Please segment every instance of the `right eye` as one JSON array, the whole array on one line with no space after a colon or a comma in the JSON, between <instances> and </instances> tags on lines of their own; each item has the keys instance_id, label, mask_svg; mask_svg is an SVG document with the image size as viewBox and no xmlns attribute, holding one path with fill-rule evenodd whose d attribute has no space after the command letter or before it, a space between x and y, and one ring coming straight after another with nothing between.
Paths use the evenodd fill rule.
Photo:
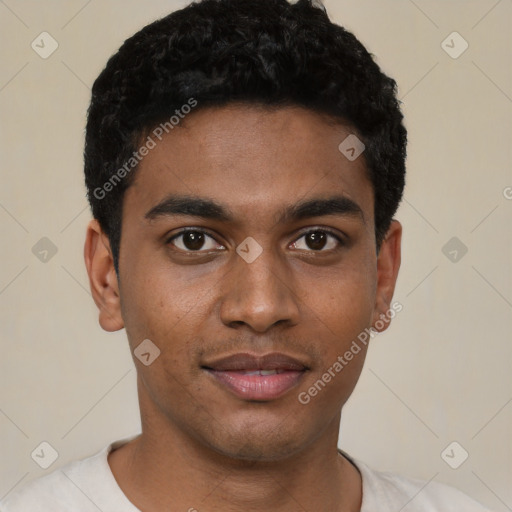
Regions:
<instances>
[{"instance_id":1,"label":"right eye","mask_svg":"<svg viewBox=\"0 0 512 512\"><path fill-rule=\"evenodd\" d=\"M169 238L166 243L171 245L185 252L206 252L214 250L217 248L224 249L224 246L217 243L213 237L204 231L193 229L185 229ZM205 242L209 247L204 248ZM208 245L208 240L215 242L213 243L210 241Z\"/></svg>"}]
</instances>

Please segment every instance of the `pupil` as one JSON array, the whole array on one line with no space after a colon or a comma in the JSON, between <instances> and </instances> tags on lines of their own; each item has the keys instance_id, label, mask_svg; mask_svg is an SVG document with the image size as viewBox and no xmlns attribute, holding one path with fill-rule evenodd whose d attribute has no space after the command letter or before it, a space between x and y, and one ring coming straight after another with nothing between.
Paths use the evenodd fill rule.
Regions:
<instances>
[{"instance_id":1,"label":"pupil","mask_svg":"<svg viewBox=\"0 0 512 512\"><path fill-rule=\"evenodd\" d=\"M193 232L189 232L184 234L183 242L187 249L194 250L200 250L204 242L204 234L200 233Z\"/></svg>"},{"instance_id":2,"label":"pupil","mask_svg":"<svg viewBox=\"0 0 512 512\"><path fill-rule=\"evenodd\" d=\"M306 242L309 248L316 250L320 250L325 247L326 239L326 234L321 232L313 232L308 234L306 238Z\"/></svg>"}]
</instances>

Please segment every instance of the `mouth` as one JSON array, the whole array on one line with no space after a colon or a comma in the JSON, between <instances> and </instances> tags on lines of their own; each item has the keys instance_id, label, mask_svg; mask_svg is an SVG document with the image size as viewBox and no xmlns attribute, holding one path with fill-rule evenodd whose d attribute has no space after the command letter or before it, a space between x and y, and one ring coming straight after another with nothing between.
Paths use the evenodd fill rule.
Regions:
<instances>
[{"instance_id":1,"label":"mouth","mask_svg":"<svg viewBox=\"0 0 512 512\"><path fill-rule=\"evenodd\" d=\"M239 398L250 401L269 401L274 400L284 395L298 384L309 368L299 360L281 353L272 353L261 356L244 353L238 353L203 365L202 369L206 371L224 388Z\"/></svg>"}]
</instances>

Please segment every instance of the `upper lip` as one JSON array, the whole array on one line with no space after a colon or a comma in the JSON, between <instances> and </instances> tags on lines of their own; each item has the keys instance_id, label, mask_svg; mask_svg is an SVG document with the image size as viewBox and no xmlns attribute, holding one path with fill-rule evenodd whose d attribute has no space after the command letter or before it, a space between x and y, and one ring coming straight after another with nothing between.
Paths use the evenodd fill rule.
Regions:
<instances>
[{"instance_id":1,"label":"upper lip","mask_svg":"<svg viewBox=\"0 0 512 512\"><path fill-rule=\"evenodd\" d=\"M204 368L216 371L257 370L278 370L301 371L306 370L307 366L297 359L282 353L275 352L262 355L258 355L247 353L239 353L217 359L202 365Z\"/></svg>"}]
</instances>

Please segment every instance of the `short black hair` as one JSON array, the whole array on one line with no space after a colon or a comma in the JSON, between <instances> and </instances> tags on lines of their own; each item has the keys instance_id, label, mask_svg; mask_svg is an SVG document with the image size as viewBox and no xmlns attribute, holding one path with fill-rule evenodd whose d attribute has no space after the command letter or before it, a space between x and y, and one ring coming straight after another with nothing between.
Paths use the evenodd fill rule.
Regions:
<instances>
[{"instance_id":1,"label":"short black hair","mask_svg":"<svg viewBox=\"0 0 512 512\"><path fill-rule=\"evenodd\" d=\"M87 121L84 157L85 182L92 213L110 240L116 272L119 276L119 257L123 194L133 181L140 156L137 152L150 131L160 124L167 132L174 126L177 113L213 106L221 106L236 102L244 102L276 108L282 106L301 106L350 125L365 144L364 157L374 192L376 245L379 249L401 200L405 183L405 166L407 137L394 80L384 74L371 55L351 32L331 22L324 7L314 0L299 0L292 5L286 0L201 0L146 26L127 40L111 58L94 83Z\"/></svg>"}]
</instances>

